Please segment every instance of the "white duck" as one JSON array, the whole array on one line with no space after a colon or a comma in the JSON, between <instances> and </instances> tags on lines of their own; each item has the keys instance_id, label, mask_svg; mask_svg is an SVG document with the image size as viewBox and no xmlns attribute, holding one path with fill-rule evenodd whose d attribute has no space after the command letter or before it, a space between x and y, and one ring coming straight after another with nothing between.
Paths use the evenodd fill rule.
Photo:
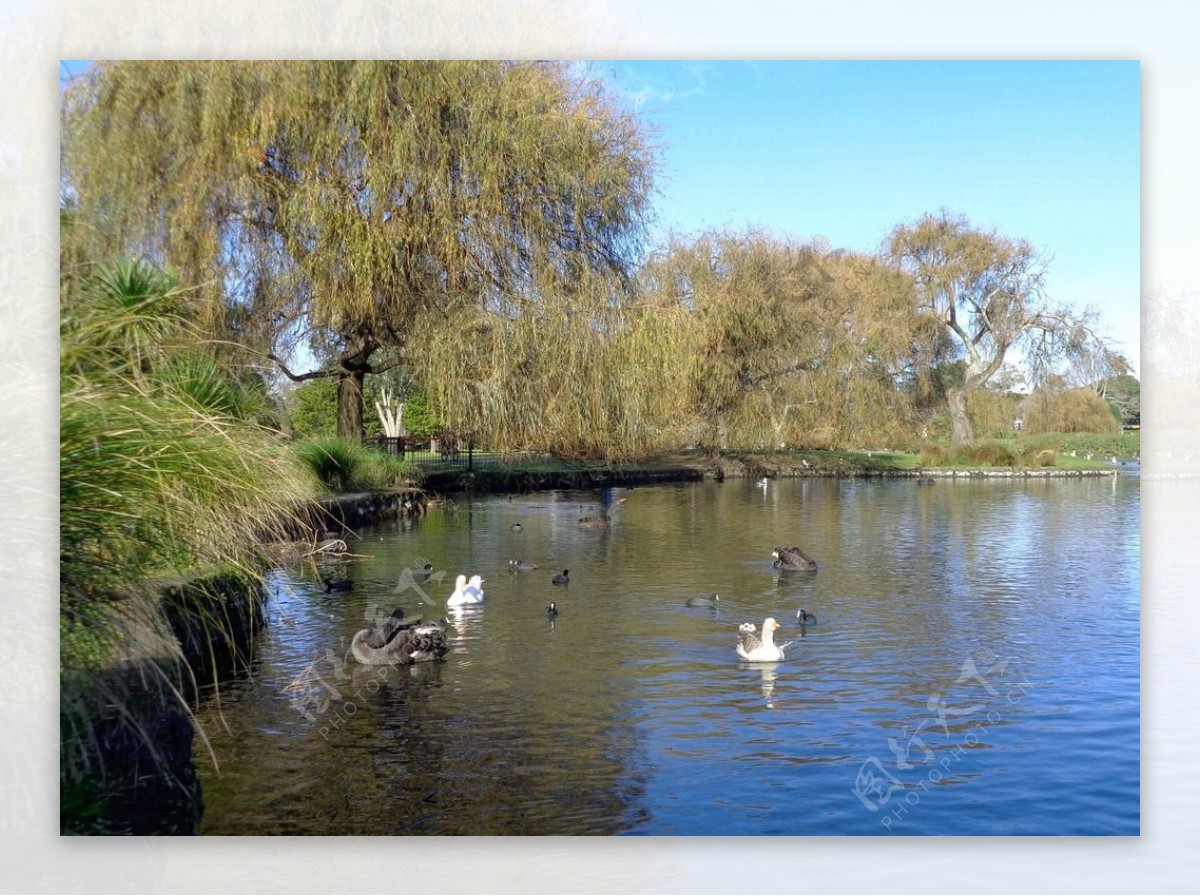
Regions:
<instances>
[{"instance_id":1,"label":"white duck","mask_svg":"<svg viewBox=\"0 0 1200 896\"><path fill-rule=\"evenodd\" d=\"M776 662L784 660L784 649L788 644L780 646L774 643L773 633L782 626L772 617L767 617L763 622L761 639L755 634L753 624L744 622L739 628L739 641L736 647L736 651L739 657L750 662Z\"/></svg>"},{"instance_id":2,"label":"white duck","mask_svg":"<svg viewBox=\"0 0 1200 896\"><path fill-rule=\"evenodd\" d=\"M456 588L447 601L447 607L459 607L479 604L483 602L484 596L481 586L483 579L478 575L472 576L469 584L466 576L461 574L456 579Z\"/></svg>"}]
</instances>

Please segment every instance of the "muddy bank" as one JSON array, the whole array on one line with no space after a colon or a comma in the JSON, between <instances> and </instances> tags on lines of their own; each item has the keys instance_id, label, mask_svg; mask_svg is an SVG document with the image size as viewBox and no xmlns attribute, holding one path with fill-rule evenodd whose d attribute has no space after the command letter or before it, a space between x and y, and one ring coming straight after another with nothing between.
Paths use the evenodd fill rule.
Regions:
<instances>
[{"instance_id":1,"label":"muddy bank","mask_svg":"<svg viewBox=\"0 0 1200 896\"><path fill-rule=\"evenodd\" d=\"M64 675L60 708L60 832L66 834L197 834L204 809L201 788L193 757L194 726L189 708L206 685L231 678L251 666L255 639L264 625L262 586L253 577L227 574L186 579L178 578L149 583L124 597L117 622L117 657L99 670Z\"/></svg>"},{"instance_id":2,"label":"muddy bank","mask_svg":"<svg viewBox=\"0 0 1200 896\"><path fill-rule=\"evenodd\" d=\"M343 529L353 529L358 526L406 515L419 515L426 512L428 501L427 490L416 488L407 488L393 491L345 494L321 501L307 514L310 524L316 532Z\"/></svg>"}]
</instances>

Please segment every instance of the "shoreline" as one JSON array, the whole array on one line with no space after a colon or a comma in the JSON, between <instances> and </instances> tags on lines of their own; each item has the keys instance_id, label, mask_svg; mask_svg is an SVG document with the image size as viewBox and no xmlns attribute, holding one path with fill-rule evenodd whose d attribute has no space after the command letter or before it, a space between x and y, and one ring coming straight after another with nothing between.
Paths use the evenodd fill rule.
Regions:
<instances>
[{"instance_id":1,"label":"shoreline","mask_svg":"<svg viewBox=\"0 0 1200 896\"><path fill-rule=\"evenodd\" d=\"M848 465L808 466L791 464L775 466L723 457L718 460L680 464L613 466L554 471L479 468L473 471L435 471L425 477L422 488L429 495L469 492L493 493L506 491L521 492L568 488L596 488L704 481L776 479L823 478L847 478L910 479L920 481L967 479L1023 479L1103 477L1117 475L1120 468L921 468L857 467Z\"/></svg>"}]
</instances>

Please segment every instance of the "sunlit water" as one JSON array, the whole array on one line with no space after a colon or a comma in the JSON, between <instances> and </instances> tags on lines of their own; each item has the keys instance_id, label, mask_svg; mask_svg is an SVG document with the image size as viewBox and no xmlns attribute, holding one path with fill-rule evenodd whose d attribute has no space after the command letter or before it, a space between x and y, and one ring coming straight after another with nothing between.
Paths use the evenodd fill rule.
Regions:
<instances>
[{"instance_id":1,"label":"sunlit water","mask_svg":"<svg viewBox=\"0 0 1200 896\"><path fill-rule=\"evenodd\" d=\"M335 570L357 582L349 593L321 594L312 568L277 573L253 677L226 684L200 711L220 772L197 741L206 799L205 834L1136 834L1139 830L1139 478L1128 473L1106 478L996 481L828 480L704 483L601 492L561 492L463 499L418 521L364 530L354 558ZM399 604L412 616L440 617L458 572L483 574L486 604L452 618L451 652L443 662L409 667L363 667L346 654L352 634ZM746 664L734 654L737 624L769 615L783 622L782 640L797 639L782 664ZM777 572L770 563L772 546L797 544L821 564L817 573ZM428 559L444 577L421 586L432 606L402 576ZM576 522L619 497L609 529L582 529ZM686 598L716 591L718 610L687 608ZM803 606L818 618L801 632L794 615ZM538 564L535 571L510 573L510 558ZM551 576L569 568L570 586L554 587ZM552 599L562 610L552 623L543 610Z\"/></svg>"}]
</instances>

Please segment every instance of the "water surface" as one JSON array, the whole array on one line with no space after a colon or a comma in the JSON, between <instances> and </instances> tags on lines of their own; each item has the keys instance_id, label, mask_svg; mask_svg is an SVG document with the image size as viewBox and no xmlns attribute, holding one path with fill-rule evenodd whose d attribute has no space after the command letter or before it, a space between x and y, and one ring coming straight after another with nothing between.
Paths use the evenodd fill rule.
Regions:
<instances>
[{"instance_id":1,"label":"water surface","mask_svg":"<svg viewBox=\"0 0 1200 896\"><path fill-rule=\"evenodd\" d=\"M739 482L466 498L415 521L364 529L353 558L334 570L357 582L348 594L322 594L312 568L276 572L253 677L227 684L200 709L220 773L198 743L206 802L204 834L1134 834L1139 828L1139 479L1122 475L1106 478L916 482L912 480L780 480L763 488ZM399 604L411 615L438 616L459 572L485 576L486 604L451 618L451 652L443 662L411 667L363 667L346 654L353 633ZM737 624L769 615L783 622L782 640L796 639L782 664L746 664L734 655ZM779 572L770 565L772 546L797 544L821 564L817 573ZM443 578L414 587L404 572L428 561ZM687 608L686 599L713 591L722 596L717 610ZM609 507L609 528L581 528L577 521ZM803 606L819 623L800 630L794 615ZM510 573L510 558L538 564L535 571ZM571 572L566 589L549 582L563 568ZM562 610L552 622L543 611L552 599Z\"/></svg>"}]
</instances>

